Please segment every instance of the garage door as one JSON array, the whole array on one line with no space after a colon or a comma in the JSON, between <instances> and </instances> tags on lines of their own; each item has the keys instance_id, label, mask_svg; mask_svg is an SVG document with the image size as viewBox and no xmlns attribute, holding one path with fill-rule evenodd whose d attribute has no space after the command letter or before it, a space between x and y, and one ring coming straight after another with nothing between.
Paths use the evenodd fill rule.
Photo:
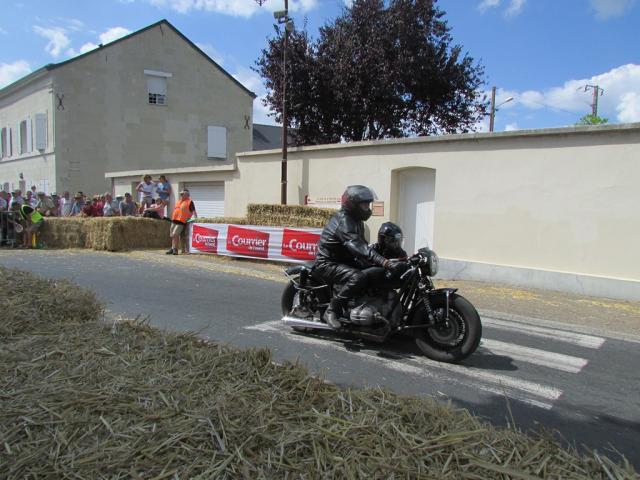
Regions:
<instances>
[{"instance_id":1,"label":"garage door","mask_svg":"<svg viewBox=\"0 0 640 480\"><path fill-rule=\"evenodd\" d=\"M191 198L195 204L197 213L199 217L224 217L224 183L209 184L197 183L191 184L186 184L186 188L190 191Z\"/></svg>"}]
</instances>

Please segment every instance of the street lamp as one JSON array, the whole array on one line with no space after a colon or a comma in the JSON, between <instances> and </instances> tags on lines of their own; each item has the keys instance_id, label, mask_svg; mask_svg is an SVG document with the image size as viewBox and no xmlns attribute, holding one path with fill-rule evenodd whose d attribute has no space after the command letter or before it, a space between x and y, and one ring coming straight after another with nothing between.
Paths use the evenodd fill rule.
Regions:
<instances>
[{"instance_id":1,"label":"street lamp","mask_svg":"<svg viewBox=\"0 0 640 480\"><path fill-rule=\"evenodd\" d=\"M282 137L282 153L281 176L281 204L287 204L287 150L288 132L287 121L286 98L286 56L288 48L288 38L289 34L294 28L293 21L288 15L288 0L284 0L284 10L274 11L274 17L279 24L285 24L285 29L283 41L283 63L282 98L282 118L283 122ZM267 0L254 0L261 6Z\"/></svg>"},{"instance_id":2,"label":"street lamp","mask_svg":"<svg viewBox=\"0 0 640 480\"><path fill-rule=\"evenodd\" d=\"M496 87L492 87L492 92L490 112L490 119L489 132L494 132L494 124L495 114L499 107L509 102L514 100L514 97L509 97L498 105L496 107L495 103Z\"/></svg>"},{"instance_id":3,"label":"street lamp","mask_svg":"<svg viewBox=\"0 0 640 480\"><path fill-rule=\"evenodd\" d=\"M284 10L274 11L274 17L279 24L284 24L283 53L283 68L282 91L282 119L283 123L282 134L282 152L281 175L281 204L287 204L287 161L288 153L287 149L288 133L286 101L286 59L288 47L288 38L289 34L293 29L293 23L291 19L288 15L288 0L284 0Z\"/></svg>"}]
</instances>

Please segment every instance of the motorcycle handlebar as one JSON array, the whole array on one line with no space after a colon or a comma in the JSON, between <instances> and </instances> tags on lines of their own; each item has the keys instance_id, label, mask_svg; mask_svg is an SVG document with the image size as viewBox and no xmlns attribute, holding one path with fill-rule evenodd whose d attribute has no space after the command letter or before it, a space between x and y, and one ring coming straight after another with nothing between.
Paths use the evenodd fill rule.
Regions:
<instances>
[{"instance_id":1,"label":"motorcycle handlebar","mask_svg":"<svg viewBox=\"0 0 640 480\"><path fill-rule=\"evenodd\" d=\"M416 267L411 267L405 272L401 275L400 280L403 281L404 281L407 276L415 271Z\"/></svg>"}]
</instances>

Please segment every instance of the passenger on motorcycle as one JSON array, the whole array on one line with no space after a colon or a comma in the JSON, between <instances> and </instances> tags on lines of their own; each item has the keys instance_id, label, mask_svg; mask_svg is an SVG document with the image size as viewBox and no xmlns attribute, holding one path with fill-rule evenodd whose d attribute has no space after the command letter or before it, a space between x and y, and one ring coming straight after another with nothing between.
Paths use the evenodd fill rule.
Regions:
<instances>
[{"instance_id":1,"label":"passenger on motorcycle","mask_svg":"<svg viewBox=\"0 0 640 480\"><path fill-rule=\"evenodd\" d=\"M402 261L406 261L408 256L406 251L402 247L403 234L401 228L397 225L391 222L384 222L381 226L378 232L378 242L372 245L371 247L387 259L397 259Z\"/></svg>"},{"instance_id":2,"label":"passenger on motorcycle","mask_svg":"<svg viewBox=\"0 0 640 480\"><path fill-rule=\"evenodd\" d=\"M323 230L318 246L317 256L314 271L330 284L338 284L343 285L337 295L333 297L328 308L325 313L325 321L334 329L340 328L341 324L340 320L349 321L344 318L344 308L350 298L356 298L362 294L367 284L367 277L362 271L359 262L364 261L374 265L393 270L397 268L398 263L389 260L379 253L366 242L364 235L364 221L368 220L372 213L371 207L374 197L370 189L361 185L348 186L342 196L341 203L341 210L332 217Z\"/></svg>"},{"instance_id":3,"label":"passenger on motorcycle","mask_svg":"<svg viewBox=\"0 0 640 480\"><path fill-rule=\"evenodd\" d=\"M397 225L391 222L385 222L381 226L378 232L378 242L371 245L374 250L389 260L394 261L406 262L408 256L406 252L402 247L403 234L401 228ZM376 285L390 281L395 283L400 277L410 266L405 263L398 265L393 271L376 266L369 263L364 265L364 273L367 277L368 285Z\"/></svg>"}]
</instances>

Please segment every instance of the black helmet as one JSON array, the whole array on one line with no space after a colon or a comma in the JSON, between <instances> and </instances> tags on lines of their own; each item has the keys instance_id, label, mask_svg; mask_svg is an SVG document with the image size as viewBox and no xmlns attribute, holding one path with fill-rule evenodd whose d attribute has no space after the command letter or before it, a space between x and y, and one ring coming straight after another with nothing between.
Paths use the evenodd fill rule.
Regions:
<instances>
[{"instance_id":1,"label":"black helmet","mask_svg":"<svg viewBox=\"0 0 640 480\"><path fill-rule=\"evenodd\" d=\"M365 210L360 207L359 204L364 203L371 203L374 199L374 194L368 187L360 185L353 185L347 187L341 198L342 209L355 219L365 221L371 217L372 211L370 207Z\"/></svg>"},{"instance_id":2,"label":"black helmet","mask_svg":"<svg viewBox=\"0 0 640 480\"><path fill-rule=\"evenodd\" d=\"M378 232L378 242L383 249L393 251L401 248L403 236L401 228L397 225L391 222L384 222L381 226Z\"/></svg>"}]
</instances>

